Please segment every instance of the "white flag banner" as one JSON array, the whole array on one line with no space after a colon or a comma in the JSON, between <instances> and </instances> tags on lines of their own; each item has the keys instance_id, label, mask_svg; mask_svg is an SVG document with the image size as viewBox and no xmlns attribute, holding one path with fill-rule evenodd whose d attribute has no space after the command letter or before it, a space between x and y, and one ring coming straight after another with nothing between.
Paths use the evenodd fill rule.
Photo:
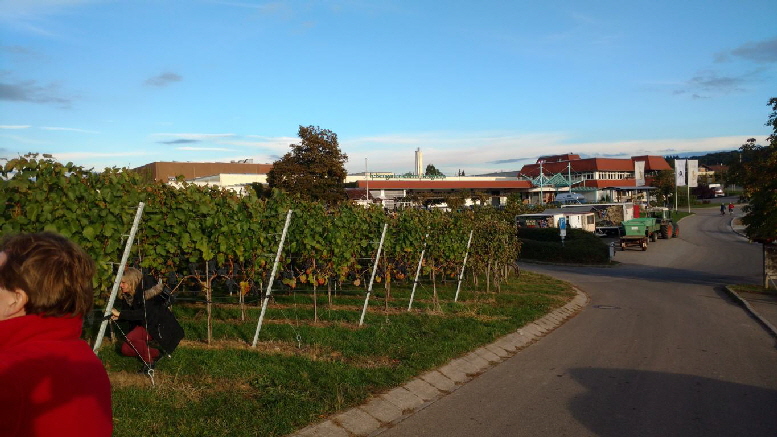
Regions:
<instances>
[{"instance_id":1,"label":"white flag banner","mask_svg":"<svg viewBox=\"0 0 777 437\"><path fill-rule=\"evenodd\" d=\"M686 159L675 159L675 178L676 186L686 186Z\"/></svg>"},{"instance_id":2,"label":"white flag banner","mask_svg":"<svg viewBox=\"0 0 777 437\"><path fill-rule=\"evenodd\" d=\"M635 168L635 172L636 186L645 186L645 161L634 161Z\"/></svg>"},{"instance_id":3,"label":"white flag banner","mask_svg":"<svg viewBox=\"0 0 777 437\"><path fill-rule=\"evenodd\" d=\"M688 186L692 188L698 186L698 160L687 160L687 172Z\"/></svg>"}]
</instances>

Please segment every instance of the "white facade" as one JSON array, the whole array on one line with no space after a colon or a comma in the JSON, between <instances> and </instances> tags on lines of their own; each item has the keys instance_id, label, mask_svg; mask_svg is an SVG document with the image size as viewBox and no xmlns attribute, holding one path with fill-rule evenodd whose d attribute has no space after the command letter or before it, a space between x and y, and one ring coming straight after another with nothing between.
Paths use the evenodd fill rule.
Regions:
<instances>
[{"instance_id":1,"label":"white facade","mask_svg":"<svg viewBox=\"0 0 777 437\"><path fill-rule=\"evenodd\" d=\"M246 195L245 187L253 183L267 184L267 174L220 174L215 175L195 178L187 181L189 183L201 186L215 186L232 190L241 195ZM174 182L170 185L181 185Z\"/></svg>"}]
</instances>

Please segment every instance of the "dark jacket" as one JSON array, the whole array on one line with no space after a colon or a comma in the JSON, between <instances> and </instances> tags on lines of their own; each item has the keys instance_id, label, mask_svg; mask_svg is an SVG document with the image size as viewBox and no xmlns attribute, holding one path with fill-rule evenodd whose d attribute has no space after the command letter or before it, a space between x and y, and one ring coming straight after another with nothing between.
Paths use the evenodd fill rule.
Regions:
<instances>
[{"instance_id":1,"label":"dark jacket","mask_svg":"<svg viewBox=\"0 0 777 437\"><path fill-rule=\"evenodd\" d=\"M167 305L163 297L158 295L144 301L144 291L148 286L144 287L144 281L147 285L150 281L144 278L135 290L134 297L131 304L123 301L124 308L120 311L119 320L125 320L130 322L130 330L137 326L141 326L145 328L166 354L172 353L184 336L184 331Z\"/></svg>"}]
</instances>

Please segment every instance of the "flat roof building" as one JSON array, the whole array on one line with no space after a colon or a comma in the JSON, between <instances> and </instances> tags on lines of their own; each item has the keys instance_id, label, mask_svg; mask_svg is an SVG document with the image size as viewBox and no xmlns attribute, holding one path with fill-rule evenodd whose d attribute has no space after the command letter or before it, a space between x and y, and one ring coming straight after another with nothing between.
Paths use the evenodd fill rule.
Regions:
<instances>
[{"instance_id":1,"label":"flat roof building","mask_svg":"<svg viewBox=\"0 0 777 437\"><path fill-rule=\"evenodd\" d=\"M245 162L232 162L228 163L222 162L153 162L131 170L143 174L148 180L152 180L166 182L174 181L178 176L182 176L187 180L221 174L253 174L266 175L272 168L272 164L257 164Z\"/></svg>"}]
</instances>

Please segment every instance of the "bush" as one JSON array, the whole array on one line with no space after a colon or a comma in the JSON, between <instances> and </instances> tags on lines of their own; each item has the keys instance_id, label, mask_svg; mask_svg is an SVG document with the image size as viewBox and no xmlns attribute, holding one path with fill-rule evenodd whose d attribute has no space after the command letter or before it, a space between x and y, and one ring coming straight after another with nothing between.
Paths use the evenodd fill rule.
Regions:
<instances>
[{"instance_id":1,"label":"bush","mask_svg":"<svg viewBox=\"0 0 777 437\"><path fill-rule=\"evenodd\" d=\"M522 242L521 253L522 258L536 261L570 263L595 264L605 264L609 262L609 247L592 233L578 229L568 229L563 247L559 234L559 230L554 228L544 229L519 229L519 238Z\"/></svg>"},{"instance_id":2,"label":"bush","mask_svg":"<svg viewBox=\"0 0 777 437\"><path fill-rule=\"evenodd\" d=\"M525 239L550 242L560 242L559 228L520 228L517 234L519 239ZM566 241L580 240L590 242L600 242L599 238L592 233L579 229L567 229L565 240Z\"/></svg>"}]
</instances>

